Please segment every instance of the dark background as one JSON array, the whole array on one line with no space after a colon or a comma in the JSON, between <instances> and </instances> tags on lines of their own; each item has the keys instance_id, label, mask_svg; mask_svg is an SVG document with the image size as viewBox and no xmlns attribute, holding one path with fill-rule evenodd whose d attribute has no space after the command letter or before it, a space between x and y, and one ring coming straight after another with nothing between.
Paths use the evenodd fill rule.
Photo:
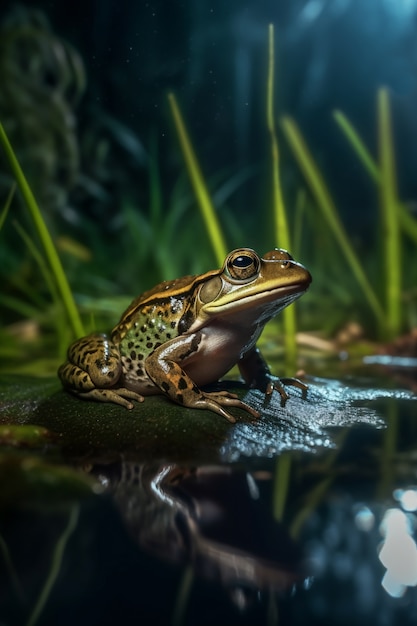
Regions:
<instances>
[{"instance_id":1,"label":"dark background","mask_svg":"<svg viewBox=\"0 0 417 626\"><path fill-rule=\"evenodd\" d=\"M37 7L45 12L55 33L65 38L78 49L86 66L88 85L77 114L80 129L84 129L96 112L114 117L139 141L147 156L151 138L156 136L162 167L162 180L168 183L182 165L165 95L173 89L179 101L205 174L209 177L225 168L233 173L249 166L255 168L244 189L234 197L235 207L246 213L255 210L259 201L259 175L269 154L265 109L268 22L275 25L276 51L276 93L277 115L289 114L296 119L335 196L337 205L345 218L355 217L358 230L366 234L372 226L374 192L365 173L332 118L332 110L341 108L376 155L376 90L383 85L391 90L400 196L413 207L417 193L416 161L417 111L417 48L416 27L417 3L413 0L264 0L260 2L211 0L133 2L126 0L105 0L77 3L67 1L53 2L40 0L22 6ZM298 176L296 166L284 159L283 174L289 181ZM3 15L17 3L2 0ZM139 175L135 182L144 191L146 180Z\"/></svg>"}]
</instances>

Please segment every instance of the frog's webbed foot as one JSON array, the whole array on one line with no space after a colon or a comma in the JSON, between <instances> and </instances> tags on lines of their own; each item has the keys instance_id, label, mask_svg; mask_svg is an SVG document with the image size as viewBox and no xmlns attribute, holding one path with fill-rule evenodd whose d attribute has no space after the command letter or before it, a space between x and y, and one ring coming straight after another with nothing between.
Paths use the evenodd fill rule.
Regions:
<instances>
[{"instance_id":1,"label":"frog's webbed foot","mask_svg":"<svg viewBox=\"0 0 417 626\"><path fill-rule=\"evenodd\" d=\"M234 423L236 422L236 418L224 408L232 406L244 410L255 418L259 418L260 415L258 411L239 399L238 396L227 391L209 392L200 391L200 398L194 401L192 405L195 408L208 409L226 418L229 422Z\"/></svg>"},{"instance_id":2,"label":"frog's webbed foot","mask_svg":"<svg viewBox=\"0 0 417 626\"><path fill-rule=\"evenodd\" d=\"M302 397L305 399L308 386L300 380L296 378L279 378L272 375L266 362L259 350L255 347L245 354L238 363L240 371L246 383L253 389L259 389L265 392L266 398L270 397L274 390L278 391L281 397L281 406L285 406L286 401L290 398L283 385L289 385L297 387L303 391Z\"/></svg>"},{"instance_id":3,"label":"frog's webbed foot","mask_svg":"<svg viewBox=\"0 0 417 626\"><path fill-rule=\"evenodd\" d=\"M298 388L302 390L302 398L305 400L308 388L308 385L304 383L297 378L291 377L279 378L271 376L268 381L265 391L266 397L270 396L274 390L278 391L281 397L281 407L285 406L286 402L289 398L289 396L285 390L284 385L293 386Z\"/></svg>"},{"instance_id":4,"label":"frog's webbed foot","mask_svg":"<svg viewBox=\"0 0 417 626\"><path fill-rule=\"evenodd\" d=\"M111 402L125 407L130 410L134 408L134 404L130 400L135 400L138 402L143 402L145 397L129 389L121 387L123 388L108 389L92 389L86 392L82 392L75 390L69 390L74 394L83 399L90 400L94 400L104 402Z\"/></svg>"}]
</instances>

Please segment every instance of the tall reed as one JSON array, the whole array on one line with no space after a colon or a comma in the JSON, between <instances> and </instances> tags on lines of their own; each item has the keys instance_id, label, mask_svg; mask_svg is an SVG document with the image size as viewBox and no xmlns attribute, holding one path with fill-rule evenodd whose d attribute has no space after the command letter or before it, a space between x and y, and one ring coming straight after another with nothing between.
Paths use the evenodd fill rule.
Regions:
<instances>
[{"instance_id":1,"label":"tall reed","mask_svg":"<svg viewBox=\"0 0 417 626\"><path fill-rule=\"evenodd\" d=\"M74 335L78 337L84 334L83 326L66 276L51 236L46 225L39 207L18 161L4 129L0 122L0 141L6 156L7 161L14 176L19 190L23 198L37 232L52 274L61 297L68 319L73 331Z\"/></svg>"}]
</instances>

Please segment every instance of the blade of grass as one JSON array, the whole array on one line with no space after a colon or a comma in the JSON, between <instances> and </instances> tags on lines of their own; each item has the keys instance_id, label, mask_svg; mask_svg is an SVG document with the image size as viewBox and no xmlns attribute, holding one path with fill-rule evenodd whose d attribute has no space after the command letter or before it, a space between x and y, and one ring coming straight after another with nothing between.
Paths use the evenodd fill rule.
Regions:
<instances>
[{"instance_id":1,"label":"blade of grass","mask_svg":"<svg viewBox=\"0 0 417 626\"><path fill-rule=\"evenodd\" d=\"M32 319L38 319L39 315L39 309L28 303L20 299L13 296L8 295L0 294L0 303L3 308L7 308L25 318Z\"/></svg>"},{"instance_id":2,"label":"blade of grass","mask_svg":"<svg viewBox=\"0 0 417 626\"><path fill-rule=\"evenodd\" d=\"M336 479L338 474L337 461L342 450L347 437L348 431L344 430L335 436L335 448L329 452L323 460L322 473L324 477L321 481L317 482L306 494L306 498L303 506L298 508L297 512L290 525L289 530L291 537L297 539L306 521L317 509L327 493L332 484Z\"/></svg>"},{"instance_id":3,"label":"blade of grass","mask_svg":"<svg viewBox=\"0 0 417 626\"><path fill-rule=\"evenodd\" d=\"M0 216L0 232L6 220L16 189L16 184L14 183L11 188L6 200L4 207Z\"/></svg>"},{"instance_id":4,"label":"blade of grass","mask_svg":"<svg viewBox=\"0 0 417 626\"><path fill-rule=\"evenodd\" d=\"M268 68L267 91L267 126L270 137L271 160L272 170L272 181L273 213L275 225L275 242L287 250L291 249L290 237L287 217L283 197L280 176L280 154L275 122L274 89L275 63L274 26L269 23L268 38ZM288 373L295 368L297 347L296 346L296 326L295 309L293 305L284 309L283 314L285 355L285 366Z\"/></svg>"},{"instance_id":5,"label":"blade of grass","mask_svg":"<svg viewBox=\"0 0 417 626\"><path fill-rule=\"evenodd\" d=\"M381 174L380 178L381 214L383 255L385 267L386 305L386 324L387 338L392 339L400 333L402 319L401 314L401 258L400 224L398 207L395 160L391 123L391 116L388 89L383 88L378 90L377 98L378 120L378 145L380 169Z\"/></svg>"},{"instance_id":6,"label":"blade of grass","mask_svg":"<svg viewBox=\"0 0 417 626\"><path fill-rule=\"evenodd\" d=\"M188 565L185 569L181 578L173 611L173 617L172 622L173 626L181 626L185 624L186 613L190 600L190 596L194 579L194 572L192 566Z\"/></svg>"},{"instance_id":7,"label":"blade of grass","mask_svg":"<svg viewBox=\"0 0 417 626\"><path fill-rule=\"evenodd\" d=\"M84 334L83 326L70 288L60 260L53 242L31 189L22 170L2 125L0 122L0 143L4 150L7 160L16 180L17 185L22 195L33 221L45 253L46 258L50 266L51 272L55 280L72 328L75 335L80 336Z\"/></svg>"},{"instance_id":8,"label":"blade of grass","mask_svg":"<svg viewBox=\"0 0 417 626\"><path fill-rule=\"evenodd\" d=\"M59 303L59 295L46 262L44 258L29 235L18 222L14 221L14 226L34 259L38 265L44 280L55 303Z\"/></svg>"},{"instance_id":9,"label":"blade of grass","mask_svg":"<svg viewBox=\"0 0 417 626\"><path fill-rule=\"evenodd\" d=\"M28 281L25 276L15 272L12 272L8 277L8 292L20 292L25 295L25 299L38 307L39 311L43 311L48 305L47 294L42 294L34 282ZM0 290L0 298L3 296L2 292Z\"/></svg>"},{"instance_id":10,"label":"blade of grass","mask_svg":"<svg viewBox=\"0 0 417 626\"><path fill-rule=\"evenodd\" d=\"M272 163L273 193L273 212L275 220L275 240L286 249L290 249L290 238L287 217L284 204L282 190L280 180L280 155L275 122L274 105L274 73L275 69L274 28L270 23L269 28L268 65L267 96L267 126L270 136L271 157Z\"/></svg>"},{"instance_id":11,"label":"blade of grass","mask_svg":"<svg viewBox=\"0 0 417 626\"><path fill-rule=\"evenodd\" d=\"M280 157L278 139L276 130L274 93L275 79L275 59L274 28L273 24L269 24L268 33L268 69L266 103L267 104L266 117L267 128L270 136L271 163L272 173L272 208L275 226L275 242L286 249L291 249L291 244L287 216L283 198L280 175ZM291 458L287 455L281 455L275 463L274 480L273 511L275 519L282 520L284 515L291 468ZM296 343L296 329L295 306L285 308L283 312L285 370L288 375L295 369L297 348Z\"/></svg>"},{"instance_id":12,"label":"blade of grass","mask_svg":"<svg viewBox=\"0 0 417 626\"><path fill-rule=\"evenodd\" d=\"M333 112L333 117L347 138L362 164L369 175L376 183L380 183L380 172L378 166L356 130L344 114L340 111L337 110Z\"/></svg>"},{"instance_id":13,"label":"blade of grass","mask_svg":"<svg viewBox=\"0 0 417 626\"><path fill-rule=\"evenodd\" d=\"M299 165L325 218L337 241L357 281L361 288L368 303L376 318L382 331L385 327L386 321L384 311L371 285L366 276L350 242L339 216L332 198L323 178L295 122L289 117L284 117L281 121L284 133Z\"/></svg>"},{"instance_id":14,"label":"blade of grass","mask_svg":"<svg viewBox=\"0 0 417 626\"><path fill-rule=\"evenodd\" d=\"M5 568L7 572L14 592L20 603L24 603L24 596L23 592L17 572L15 568L6 542L0 533L0 553L3 558Z\"/></svg>"},{"instance_id":15,"label":"blade of grass","mask_svg":"<svg viewBox=\"0 0 417 626\"><path fill-rule=\"evenodd\" d=\"M47 602L60 571L65 550L68 542L78 523L79 511L79 505L74 505L71 510L69 515L67 524L57 542L52 557L51 567L49 573L36 604L27 622L27 626L34 626L38 620Z\"/></svg>"},{"instance_id":16,"label":"blade of grass","mask_svg":"<svg viewBox=\"0 0 417 626\"><path fill-rule=\"evenodd\" d=\"M15 227L38 266L51 295L57 310L60 309L61 300L56 286L48 266L44 258L29 235L17 222L13 222ZM67 346L68 340L67 334L65 331L65 322L60 315L53 315L52 319L56 329L56 335L59 339L60 344L58 348L59 354L64 354Z\"/></svg>"},{"instance_id":17,"label":"blade of grass","mask_svg":"<svg viewBox=\"0 0 417 626\"><path fill-rule=\"evenodd\" d=\"M295 258L299 258L301 250L303 224L305 217L307 202L307 195L304 187L297 190L295 205L294 217L293 238L292 248L291 248L294 252Z\"/></svg>"},{"instance_id":18,"label":"blade of grass","mask_svg":"<svg viewBox=\"0 0 417 626\"><path fill-rule=\"evenodd\" d=\"M152 133L150 142L151 146L150 148L149 171L150 208L151 221L154 229L160 227L161 223L162 209L162 186L159 169L158 146L156 133Z\"/></svg>"},{"instance_id":19,"label":"blade of grass","mask_svg":"<svg viewBox=\"0 0 417 626\"><path fill-rule=\"evenodd\" d=\"M401 203L399 203L399 209L400 213L399 217L402 230L406 235L416 243L417 243L417 220L410 215L410 213L405 206Z\"/></svg>"},{"instance_id":20,"label":"blade of grass","mask_svg":"<svg viewBox=\"0 0 417 626\"><path fill-rule=\"evenodd\" d=\"M360 137L356 130L344 114L338 110L333 113L334 118L350 143L366 170L375 183L380 184L381 175L378 164L372 156ZM417 220L412 217L404 204L397 200L397 204L399 212L399 218L401 227L404 233L417 244Z\"/></svg>"},{"instance_id":21,"label":"blade of grass","mask_svg":"<svg viewBox=\"0 0 417 626\"><path fill-rule=\"evenodd\" d=\"M222 231L213 205L209 194L198 162L174 94L170 93L168 98L176 130L185 162L191 181L203 218L218 264L222 265L227 254L227 250Z\"/></svg>"},{"instance_id":22,"label":"blade of grass","mask_svg":"<svg viewBox=\"0 0 417 626\"><path fill-rule=\"evenodd\" d=\"M283 453L276 460L274 471L273 496L273 511L274 519L281 522L283 521L290 481L291 465L291 455Z\"/></svg>"}]
</instances>

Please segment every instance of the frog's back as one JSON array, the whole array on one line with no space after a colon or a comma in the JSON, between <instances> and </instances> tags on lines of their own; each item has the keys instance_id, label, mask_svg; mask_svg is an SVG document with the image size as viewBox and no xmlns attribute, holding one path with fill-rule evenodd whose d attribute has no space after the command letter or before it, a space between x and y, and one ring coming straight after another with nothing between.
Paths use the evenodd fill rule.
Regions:
<instances>
[{"instance_id":1,"label":"frog's back","mask_svg":"<svg viewBox=\"0 0 417 626\"><path fill-rule=\"evenodd\" d=\"M159 300L163 300L165 296L168 297L173 293L180 295L182 291L189 289L196 276L189 275L176 279L164 281L143 293L134 300L132 302L121 317L121 320L125 320L129 318L140 309L156 302Z\"/></svg>"},{"instance_id":2,"label":"frog's back","mask_svg":"<svg viewBox=\"0 0 417 626\"><path fill-rule=\"evenodd\" d=\"M155 297L159 293L162 299L166 293L172 294L179 293L190 288L192 284L198 277L194 275L188 275L183 277L171 280L164 281L143 293L134 302L141 304L155 298Z\"/></svg>"},{"instance_id":3,"label":"frog's back","mask_svg":"<svg viewBox=\"0 0 417 626\"><path fill-rule=\"evenodd\" d=\"M121 317L121 321L126 321L137 313L140 309L145 308L149 305L162 305L164 301L171 302L174 298L189 300L195 287L206 280L211 276L218 274L220 270L213 270L201 275L189 275L179 278L162 282L138 296L129 306Z\"/></svg>"}]
</instances>

